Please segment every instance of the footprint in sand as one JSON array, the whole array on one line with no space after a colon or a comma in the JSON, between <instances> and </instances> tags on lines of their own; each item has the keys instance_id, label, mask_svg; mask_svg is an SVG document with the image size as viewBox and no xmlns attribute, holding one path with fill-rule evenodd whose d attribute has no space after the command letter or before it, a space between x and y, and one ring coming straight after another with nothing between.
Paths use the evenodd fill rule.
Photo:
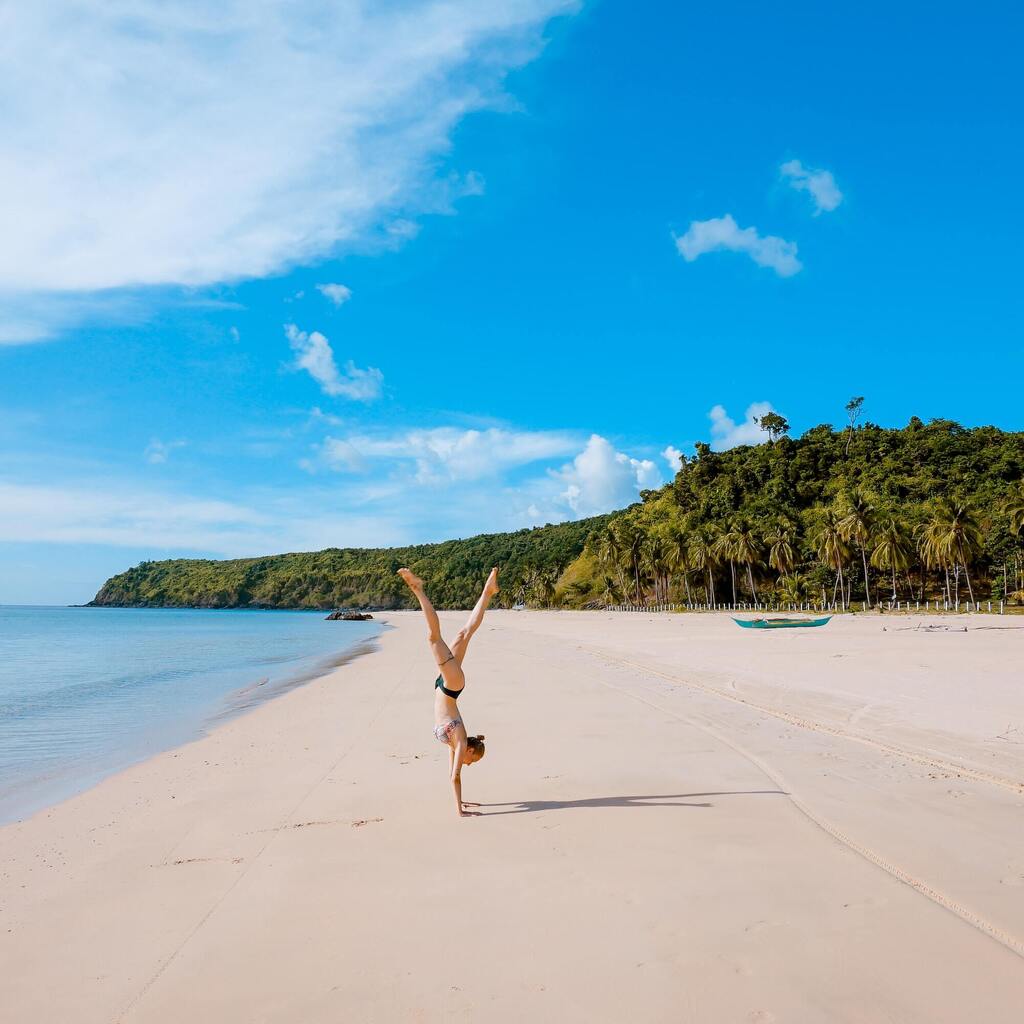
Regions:
<instances>
[{"instance_id":1,"label":"footprint in sand","mask_svg":"<svg viewBox=\"0 0 1024 1024\"><path fill-rule=\"evenodd\" d=\"M1007 866L1009 867L1009 873L999 879L1000 884L1006 886L1015 888L1024 886L1024 872L1020 865L1012 864Z\"/></svg>"},{"instance_id":2,"label":"footprint in sand","mask_svg":"<svg viewBox=\"0 0 1024 1024\"><path fill-rule=\"evenodd\" d=\"M221 857L196 857L194 858L181 858L170 862L170 866L178 866L199 863L223 863L238 864L243 862L244 858L240 857L229 858Z\"/></svg>"}]
</instances>

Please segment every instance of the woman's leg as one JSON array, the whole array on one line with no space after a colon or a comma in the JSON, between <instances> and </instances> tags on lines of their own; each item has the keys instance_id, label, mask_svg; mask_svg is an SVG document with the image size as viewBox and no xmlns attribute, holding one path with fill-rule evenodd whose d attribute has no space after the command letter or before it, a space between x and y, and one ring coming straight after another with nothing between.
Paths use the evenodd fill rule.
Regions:
<instances>
[{"instance_id":1,"label":"woman's leg","mask_svg":"<svg viewBox=\"0 0 1024 1024\"><path fill-rule=\"evenodd\" d=\"M480 596L465 625L457 634L451 649L457 663L461 666L465 657L469 642L483 621L484 614L493 596L498 593L499 589L497 581L498 570L495 566L491 571Z\"/></svg>"},{"instance_id":2,"label":"woman's leg","mask_svg":"<svg viewBox=\"0 0 1024 1024\"><path fill-rule=\"evenodd\" d=\"M397 571L417 598L427 621L428 629L428 641L446 687L453 691L459 691L464 687L465 681L460 662L442 638L437 614L425 592L423 581L405 567Z\"/></svg>"}]
</instances>

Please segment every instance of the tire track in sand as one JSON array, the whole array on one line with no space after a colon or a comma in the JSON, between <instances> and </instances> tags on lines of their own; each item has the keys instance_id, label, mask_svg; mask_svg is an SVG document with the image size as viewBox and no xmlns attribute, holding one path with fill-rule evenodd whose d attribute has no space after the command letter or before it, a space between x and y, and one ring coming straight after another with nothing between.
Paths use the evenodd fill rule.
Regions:
<instances>
[{"instance_id":1,"label":"tire track in sand","mask_svg":"<svg viewBox=\"0 0 1024 1024\"><path fill-rule=\"evenodd\" d=\"M597 679L600 684L687 724L714 738L754 765L779 789L785 793L794 807L815 826L841 845L968 924L1024 960L1024 941L1004 931L951 897L933 887L853 838L819 815L793 791L782 774L706 720L694 715L680 713L605 680ZM688 681L630 660L612 656L598 649L582 646L580 647L608 662L625 666L674 682L683 682L690 686L762 711L755 703L717 691L714 687ZM816 730L896 752L917 761L922 759L889 746L847 735L841 730L823 726ZM815 728L812 723L806 724L787 713L765 708L766 713L806 728ZM1021 789L1020 784L1012 784L1010 788ZM1007 780L999 780L999 784L1005 785Z\"/></svg>"},{"instance_id":2,"label":"tire track in sand","mask_svg":"<svg viewBox=\"0 0 1024 1024\"><path fill-rule=\"evenodd\" d=\"M848 740L937 770L954 773L984 783L1008 789L1018 795L1024 795L1024 780L1017 780L928 754L923 754L892 744L870 738L841 728L798 716L794 714L697 681L673 674L651 666L616 655L596 647L580 645L581 649L612 663L636 669L673 683L680 684L776 718L796 727Z\"/></svg>"}]
</instances>

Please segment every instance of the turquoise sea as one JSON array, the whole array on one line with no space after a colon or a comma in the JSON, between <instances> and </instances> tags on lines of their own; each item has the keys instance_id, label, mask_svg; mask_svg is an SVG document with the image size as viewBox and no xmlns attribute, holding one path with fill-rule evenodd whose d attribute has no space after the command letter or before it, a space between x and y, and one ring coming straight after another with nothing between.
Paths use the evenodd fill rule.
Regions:
<instances>
[{"instance_id":1,"label":"turquoise sea","mask_svg":"<svg viewBox=\"0 0 1024 1024\"><path fill-rule=\"evenodd\" d=\"M209 726L320 674L348 659L370 650L381 628L376 622L329 622L321 612L84 608L0 606L0 823L15 820L62 799L139 760L198 736Z\"/></svg>"}]
</instances>

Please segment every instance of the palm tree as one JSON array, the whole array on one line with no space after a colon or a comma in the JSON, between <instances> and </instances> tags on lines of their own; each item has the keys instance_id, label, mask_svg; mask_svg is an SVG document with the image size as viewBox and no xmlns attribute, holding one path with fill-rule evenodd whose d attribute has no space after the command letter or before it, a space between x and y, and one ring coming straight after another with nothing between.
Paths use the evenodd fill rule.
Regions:
<instances>
[{"instance_id":1,"label":"palm tree","mask_svg":"<svg viewBox=\"0 0 1024 1024\"><path fill-rule=\"evenodd\" d=\"M763 549L760 540L749 522L742 520L734 524L732 531L734 556L736 561L746 567L749 586L754 602L759 601L752 573L753 566L762 564Z\"/></svg>"},{"instance_id":2,"label":"palm tree","mask_svg":"<svg viewBox=\"0 0 1024 1024\"><path fill-rule=\"evenodd\" d=\"M896 577L897 571L906 571L910 566L913 553L912 541L901 523L894 517L890 517L877 528L875 544L870 559L871 564L877 568L892 570L892 601L897 599L897 588Z\"/></svg>"},{"instance_id":3,"label":"palm tree","mask_svg":"<svg viewBox=\"0 0 1024 1024\"><path fill-rule=\"evenodd\" d=\"M664 600L667 593L666 578L669 570L670 556L668 545L660 533L652 533L646 537L642 552L643 561L653 580L655 589L655 601L660 602Z\"/></svg>"},{"instance_id":4,"label":"palm tree","mask_svg":"<svg viewBox=\"0 0 1024 1024\"><path fill-rule=\"evenodd\" d=\"M1009 518L1010 530L1018 537L1024 530L1024 484L1007 498L1007 510Z\"/></svg>"},{"instance_id":5,"label":"palm tree","mask_svg":"<svg viewBox=\"0 0 1024 1024\"><path fill-rule=\"evenodd\" d=\"M843 568L850 558L850 551L840 527L841 518L833 508L826 509L811 538L817 558L836 573L836 585L833 592L833 605L836 601L836 589L842 594L844 606L847 600L843 591L844 581Z\"/></svg>"},{"instance_id":6,"label":"palm tree","mask_svg":"<svg viewBox=\"0 0 1024 1024\"><path fill-rule=\"evenodd\" d=\"M689 584L689 573L692 567L689 558L689 537L685 531L677 526L671 526L667 534L667 552L668 564L671 571L681 574L684 584L687 603L691 603L691 596Z\"/></svg>"},{"instance_id":7,"label":"palm tree","mask_svg":"<svg viewBox=\"0 0 1024 1024\"><path fill-rule=\"evenodd\" d=\"M780 602L799 605L806 599L807 591L805 582L798 574L788 574L780 581L779 596Z\"/></svg>"},{"instance_id":8,"label":"palm tree","mask_svg":"<svg viewBox=\"0 0 1024 1024\"><path fill-rule=\"evenodd\" d=\"M717 561L728 561L730 568L732 595L732 606L736 607L736 587L735 562L732 552L732 543L729 531L722 531L716 537L711 546L711 552Z\"/></svg>"},{"instance_id":9,"label":"palm tree","mask_svg":"<svg viewBox=\"0 0 1024 1024\"><path fill-rule=\"evenodd\" d=\"M1024 485L1020 485L1009 497L1007 503L1007 510L1009 518L1009 526L1012 533L1019 538L1024 534ZM1019 554L1015 554L1015 585L1019 580L1019 569L1020 563ZM1008 593L1006 564L1005 559L1003 564L1004 586L1004 594Z\"/></svg>"},{"instance_id":10,"label":"palm tree","mask_svg":"<svg viewBox=\"0 0 1024 1024\"><path fill-rule=\"evenodd\" d=\"M945 580L943 591L945 601L951 601L952 597L949 581L948 565L942 548L941 531L934 528L934 524L930 523L920 528L918 532L918 549L925 575L929 570L938 568L944 570ZM924 592L924 585L922 585L922 595Z\"/></svg>"},{"instance_id":11,"label":"palm tree","mask_svg":"<svg viewBox=\"0 0 1024 1024\"><path fill-rule=\"evenodd\" d=\"M623 552L619 537L614 528L614 523L610 523L599 534L596 541L596 555L599 561L605 568L612 567L616 575L620 594L624 594L626 590L622 564Z\"/></svg>"},{"instance_id":12,"label":"palm tree","mask_svg":"<svg viewBox=\"0 0 1024 1024\"><path fill-rule=\"evenodd\" d=\"M556 592L556 584L558 576L558 571L554 569L549 569L537 573L533 588L534 595L542 606L548 607L552 605Z\"/></svg>"},{"instance_id":13,"label":"palm tree","mask_svg":"<svg viewBox=\"0 0 1024 1024\"><path fill-rule=\"evenodd\" d=\"M641 598L640 564L646 536L645 532L627 518L621 517L613 522L620 551L630 568L633 576L635 601L640 604Z\"/></svg>"},{"instance_id":14,"label":"palm tree","mask_svg":"<svg viewBox=\"0 0 1024 1024\"><path fill-rule=\"evenodd\" d=\"M691 534L687 550L687 560L693 570L706 573L707 583L707 603L713 606L715 602L714 582L713 570L718 565L718 560L714 550L715 539L706 529Z\"/></svg>"},{"instance_id":15,"label":"palm tree","mask_svg":"<svg viewBox=\"0 0 1024 1024\"><path fill-rule=\"evenodd\" d=\"M605 574L602 581L601 597L604 599L606 604L619 604L622 600L622 591L614 578Z\"/></svg>"},{"instance_id":16,"label":"palm tree","mask_svg":"<svg viewBox=\"0 0 1024 1024\"><path fill-rule=\"evenodd\" d=\"M758 598L751 570L755 564L761 564L762 550L760 541L749 522L742 518L736 518L731 523L728 530L716 543L720 550L730 561L730 565L734 567L737 563L746 567L748 584L753 601L757 602ZM735 605L735 574L733 570L733 602Z\"/></svg>"},{"instance_id":17,"label":"palm tree","mask_svg":"<svg viewBox=\"0 0 1024 1024\"><path fill-rule=\"evenodd\" d=\"M769 566L778 572L781 578L789 575L795 566L795 553L793 545L796 533L790 523L779 521L765 539L769 546L768 559Z\"/></svg>"},{"instance_id":18,"label":"palm tree","mask_svg":"<svg viewBox=\"0 0 1024 1024\"><path fill-rule=\"evenodd\" d=\"M870 586L867 549L871 545L876 527L876 517L874 508L863 491L855 490L848 497L840 524L840 529L845 541L854 541L858 546L862 554L866 603L869 608L872 604Z\"/></svg>"},{"instance_id":19,"label":"palm tree","mask_svg":"<svg viewBox=\"0 0 1024 1024\"><path fill-rule=\"evenodd\" d=\"M959 569L962 565L967 584L971 603L975 603L968 567L982 547L981 531L971 510L966 504L944 499L937 503L931 519L923 531L922 540L922 553L935 563L943 566L947 573L947 597L948 593L948 569L953 567L957 591L955 599L958 604Z\"/></svg>"}]
</instances>

